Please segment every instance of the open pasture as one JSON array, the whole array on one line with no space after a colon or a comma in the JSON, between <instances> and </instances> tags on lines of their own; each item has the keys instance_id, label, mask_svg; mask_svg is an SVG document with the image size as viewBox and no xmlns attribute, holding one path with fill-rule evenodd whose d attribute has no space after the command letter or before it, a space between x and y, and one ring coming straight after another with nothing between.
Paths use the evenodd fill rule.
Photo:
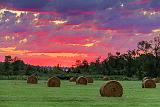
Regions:
<instances>
[{"instance_id":1,"label":"open pasture","mask_svg":"<svg viewBox=\"0 0 160 107\"><path fill-rule=\"evenodd\" d=\"M145 89L147 88L142 88L142 82L140 81L120 81L123 87L123 93L124 93L122 97L101 97L99 91L100 87L106 82L104 81L93 81L95 82L87 85L78 85L74 82L65 81L61 81L61 86L59 87L47 87L47 81L41 81L43 80L38 81L38 84L27 84L26 81L20 80L0 80L0 107L155 107L159 107L160 105L160 84L157 84L157 88Z\"/></svg>"}]
</instances>

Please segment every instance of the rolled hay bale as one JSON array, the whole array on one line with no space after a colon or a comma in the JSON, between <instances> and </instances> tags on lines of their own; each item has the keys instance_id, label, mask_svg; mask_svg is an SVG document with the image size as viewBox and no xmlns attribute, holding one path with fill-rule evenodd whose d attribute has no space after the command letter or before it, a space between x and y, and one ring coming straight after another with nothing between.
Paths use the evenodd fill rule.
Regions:
<instances>
[{"instance_id":1,"label":"rolled hay bale","mask_svg":"<svg viewBox=\"0 0 160 107\"><path fill-rule=\"evenodd\" d=\"M79 85L87 85L88 81L87 80L85 77L78 77L76 80L76 84Z\"/></svg>"},{"instance_id":2,"label":"rolled hay bale","mask_svg":"<svg viewBox=\"0 0 160 107\"><path fill-rule=\"evenodd\" d=\"M93 78L89 77L86 77L88 83L93 83Z\"/></svg>"},{"instance_id":3,"label":"rolled hay bale","mask_svg":"<svg viewBox=\"0 0 160 107\"><path fill-rule=\"evenodd\" d=\"M109 77L108 76L104 76L103 79L104 81L108 81L109 79Z\"/></svg>"},{"instance_id":4,"label":"rolled hay bale","mask_svg":"<svg viewBox=\"0 0 160 107\"><path fill-rule=\"evenodd\" d=\"M52 77L48 79L47 86L50 87L60 87L60 79L56 77Z\"/></svg>"},{"instance_id":5,"label":"rolled hay bale","mask_svg":"<svg viewBox=\"0 0 160 107\"><path fill-rule=\"evenodd\" d=\"M142 84L142 88L156 88L156 84L154 80L150 79L147 79L143 81Z\"/></svg>"},{"instance_id":6,"label":"rolled hay bale","mask_svg":"<svg viewBox=\"0 0 160 107\"><path fill-rule=\"evenodd\" d=\"M76 77L71 77L69 81L72 82L76 82L77 77L76 79Z\"/></svg>"},{"instance_id":7,"label":"rolled hay bale","mask_svg":"<svg viewBox=\"0 0 160 107\"><path fill-rule=\"evenodd\" d=\"M30 84L37 84L38 82L38 81L37 77L32 75L33 76L29 76L27 79L27 83Z\"/></svg>"},{"instance_id":8,"label":"rolled hay bale","mask_svg":"<svg viewBox=\"0 0 160 107\"><path fill-rule=\"evenodd\" d=\"M123 88L121 84L117 81L113 80L110 81L101 86L100 91L100 95L103 97L121 97L123 94Z\"/></svg>"},{"instance_id":9,"label":"rolled hay bale","mask_svg":"<svg viewBox=\"0 0 160 107\"><path fill-rule=\"evenodd\" d=\"M157 83L160 83L160 77L155 78L151 79L153 80Z\"/></svg>"}]
</instances>

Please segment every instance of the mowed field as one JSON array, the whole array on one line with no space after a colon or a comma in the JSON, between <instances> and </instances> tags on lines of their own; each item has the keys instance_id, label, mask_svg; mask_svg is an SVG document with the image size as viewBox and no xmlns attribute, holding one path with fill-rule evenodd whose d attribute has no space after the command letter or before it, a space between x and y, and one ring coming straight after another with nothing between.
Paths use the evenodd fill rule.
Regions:
<instances>
[{"instance_id":1,"label":"mowed field","mask_svg":"<svg viewBox=\"0 0 160 107\"><path fill-rule=\"evenodd\" d=\"M124 89L124 92L123 97L117 98L116 96L115 98L111 97L101 97L99 93L100 86L104 83L106 82L104 81L94 81L94 83L86 86L81 85L77 85L76 86L74 82L65 81L61 81L61 87L59 88L47 87L46 85L46 81L38 81L39 83L35 85L26 84L26 81L18 80L0 80L0 107L160 107L160 84L157 84L157 88L153 89L142 89L141 86L141 81L120 81Z\"/></svg>"}]
</instances>

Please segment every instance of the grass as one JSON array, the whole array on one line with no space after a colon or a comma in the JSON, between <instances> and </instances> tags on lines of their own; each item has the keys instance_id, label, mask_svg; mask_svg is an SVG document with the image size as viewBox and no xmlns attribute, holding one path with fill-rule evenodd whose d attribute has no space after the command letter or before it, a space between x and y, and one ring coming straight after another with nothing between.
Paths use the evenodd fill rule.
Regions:
<instances>
[{"instance_id":1,"label":"grass","mask_svg":"<svg viewBox=\"0 0 160 107\"><path fill-rule=\"evenodd\" d=\"M76 85L73 83L66 81L62 81L61 86L60 88L48 88L46 85L46 81L39 81L39 83L35 85L32 85L26 84L26 81L18 80L0 80L0 107L155 107L155 106L159 107L160 105L159 98L160 100L160 84L157 84L157 88L153 89L142 89L141 86L141 82L139 81L121 81L120 83L122 84L124 88L124 92L123 97L119 98L107 97L101 97L99 93L99 90L100 86L105 82L103 81L95 81L94 84L90 84L86 86Z\"/></svg>"}]
</instances>

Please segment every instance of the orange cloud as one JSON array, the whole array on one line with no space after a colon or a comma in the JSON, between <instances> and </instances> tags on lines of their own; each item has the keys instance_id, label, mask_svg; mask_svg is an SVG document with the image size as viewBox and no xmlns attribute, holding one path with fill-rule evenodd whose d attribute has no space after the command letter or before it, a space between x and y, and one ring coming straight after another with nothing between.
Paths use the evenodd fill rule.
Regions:
<instances>
[{"instance_id":1,"label":"orange cloud","mask_svg":"<svg viewBox=\"0 0 160 107\"><path fill-rule=\"evenodd\" d=\"M160 33L160 28L152 30L152 32L156 33Z\"/></svg>"},{"instance_id":2,"label":"orange cloud","mask_svg":"<svg viewBox=\"0 0 160 107\"><path fill-rule=\"evenodd\" d=\"M17 55L24 54L30 52L27 50L16 50L16 47L8 47L6 48L0 48L0 53L3 54L11 54L14 55L12 54Z\"/></svg>"},{"instance_id":3,"label":"orange cloud","mask_svg":"<svg viewBox=\"0 0 160 107\"><path fill-rule=\"evenodd\" d=\"M31 56L37 56L42 55L52 57L67 57L69 58L74 57L78 57L82 56L83 57L87 57L87 54L83 54L73 53L29 53L26 55Z\"/></svg>"}]
</instances>

